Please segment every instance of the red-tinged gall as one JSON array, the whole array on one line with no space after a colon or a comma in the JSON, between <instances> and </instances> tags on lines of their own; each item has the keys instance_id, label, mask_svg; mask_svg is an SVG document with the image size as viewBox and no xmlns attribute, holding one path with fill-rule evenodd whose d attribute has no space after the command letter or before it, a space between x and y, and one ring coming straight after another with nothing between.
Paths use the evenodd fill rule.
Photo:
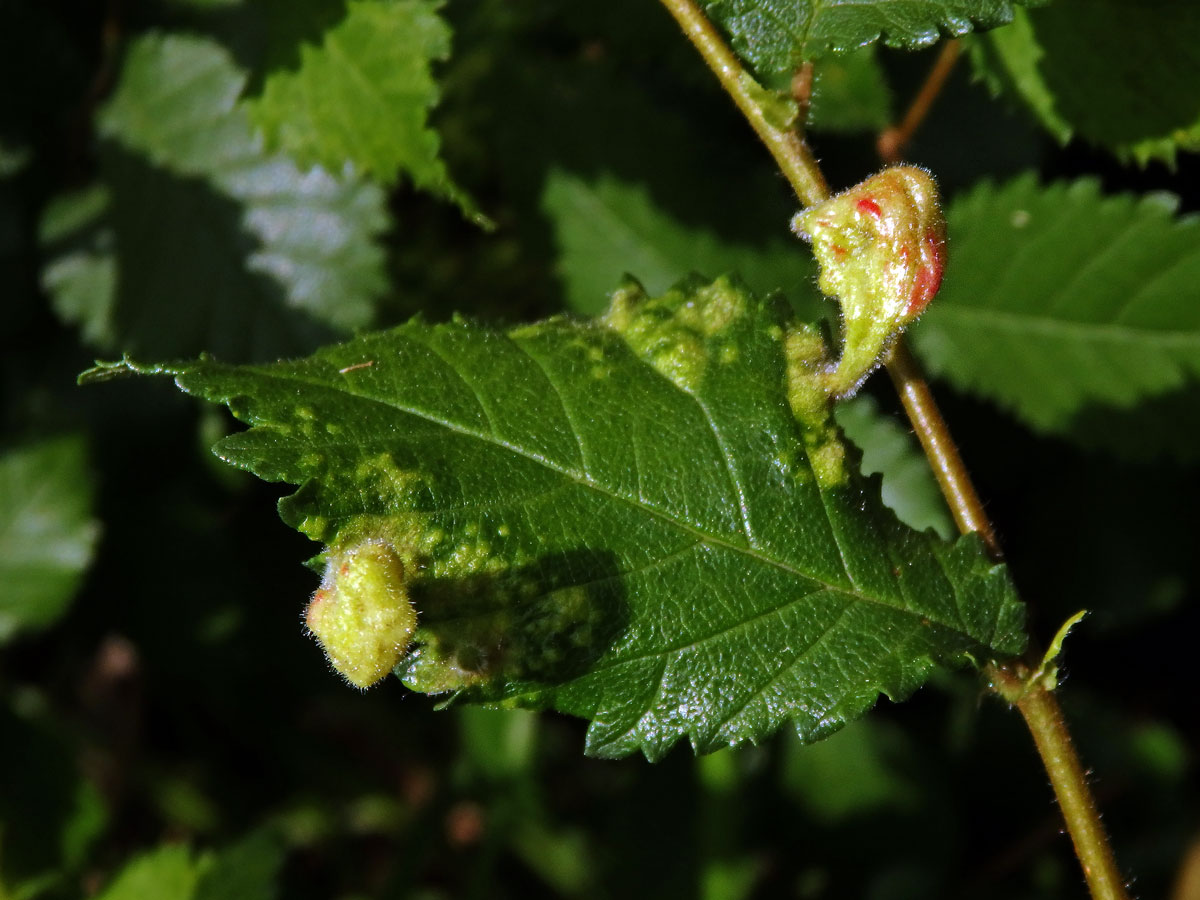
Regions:
<instances>
[{"instance_id":1,"label":"red-tinged gall","mask_svg":"<svg viewBox=\"0 0 1200 900\"><path fill-rule=\"evenodd\" d=\"M820 289L837 299L842 309L842 354L827 376L829 393L841 396L850 395L878 363L898 334L925 310L940 286L945 265L945 224L935 182L926 170L910 166L893 166L859 184L794 216L792 230L810 243L820 266Z\"/></svg>"}]
</instances>

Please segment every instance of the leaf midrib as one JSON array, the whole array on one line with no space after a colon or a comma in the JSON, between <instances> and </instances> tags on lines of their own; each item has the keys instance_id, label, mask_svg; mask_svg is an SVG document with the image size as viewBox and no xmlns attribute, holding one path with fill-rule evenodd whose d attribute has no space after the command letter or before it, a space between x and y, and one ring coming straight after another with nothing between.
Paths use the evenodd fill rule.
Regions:
<instances>
[{"instance_id":1,"label":"leaf midrib","mask_svg":"<svg viewBox=\"0 0 1200 900\"><path fill-rule=\"evenodd\" d=\"M1108 341L1136 345L1150 344L1161 347L1200 351L1200 330L1183 332L1137 327L1126 324L1110 322L1093 323L1067 319L1058 319L1002 309L949 305L936 308L932 321L946 318L970 321L997 326L1009 331L1023 332L1078 341L1099 342L1099 336L1111 336Z\"/></svg>"},{"instance_id":2,"label":"leaf midrib","mask_svg":"<svg viewBox=\"0 0 1200 900\"><path fill-rule=\"evenodd\" d=\"M418 418L462 436L475 439L539 464L555 473L660 520L694 537L697 541L739 553L757 562L818 585L823 589L850 596L854 601L864 602L929 621L972 640L979 640L963 629L963 623L948 623L932 616L929 612L919 613L863 592L854 581L843 560L843 569L854 590L849 590L802 571L790 564L752 548L736 544L725 538L708 533L636 498L618 492L582 472L564 467L545 457L491 434L486 434L446 420L427 411L401 405L391 400L341 389L300 375L252 368L257 376L287 384L300 384L340 396L347 396L377 404L387 409ZM274 424L264 420L256 421L252 418L251 425ZM176 375L188 375L187 370L177 370ZM824 491L818 490L824 503Z\"/></svg>"}]
</instances>

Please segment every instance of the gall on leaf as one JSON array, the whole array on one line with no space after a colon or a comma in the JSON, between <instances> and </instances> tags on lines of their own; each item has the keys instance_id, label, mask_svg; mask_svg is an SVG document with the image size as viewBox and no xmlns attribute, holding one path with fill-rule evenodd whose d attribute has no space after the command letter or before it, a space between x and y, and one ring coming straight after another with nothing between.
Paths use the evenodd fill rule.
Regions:
<instances>
[{"instance_id":1,"label":"gall on leaf","mask_svg":"<svg viewBox=\"0 0 1200 900\"><path fill-rule=\"evenodd\" d=\"M391 546L383 540L371 539L342 549L328 551L322 583L309 602L305 615L306 628L319 642L332 666L354 686L364 689L378 682L392 670L407 651L417 624L417 613L409 597L404 565Z\"/></svg>"},{"instance_id":2,"label":"gall on leaf","mask_svg":"<svg viewBox=\"0 0 1200 900\"><path fill-rule=\"evenodd\" d=\"M811 244L820 268L819 286L825 294L837 298L842 312L842 354L827 376L828 393L843 397L852 395L869 373L880 363L895 338L922 313L939 288L945 264L946 227L935 182L927 171L913 166L896 166L884 170L855 186L797 214L791 222L793 232Z\"/></svg>"}]
</instances>

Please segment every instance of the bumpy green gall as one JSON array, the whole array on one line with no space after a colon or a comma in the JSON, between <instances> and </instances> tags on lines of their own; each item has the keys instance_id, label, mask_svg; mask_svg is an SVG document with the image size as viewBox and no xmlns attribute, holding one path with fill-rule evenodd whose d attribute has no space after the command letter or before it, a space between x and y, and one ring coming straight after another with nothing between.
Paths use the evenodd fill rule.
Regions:
<instances>
[{"instance_id":1,"label":"bumpy green gall","mask_svg":"<svg viewBox=\"0 0 1200 900\"><path fill-rule=\"evenodd\" d=\"M934 180L926 171L908 165L886 169L856 186L794 216L791 227L802 238L811 242L820 267L820 289L838 299L842 312L843 347L841 357L828 379L831 394L850 395L879 361L897 335L924 310L940 286L945 263L945 222Z\"/></svg>"},{"instance_id":2,"label":"bumpy green gall","mask_svg":"<svg viewBox=\"0 0 1200 900\"><path fill-rule=\"evenodd\" d=\"M368 540L347 548L329 552L323 582L308 604L305 619L308 628L322 646L332 666L352 684L360 688L370 687L387 675L407 651L417 624L417 614L409 598L404 566L389 544L380 540Z\"/></svg>"}]
</instances>

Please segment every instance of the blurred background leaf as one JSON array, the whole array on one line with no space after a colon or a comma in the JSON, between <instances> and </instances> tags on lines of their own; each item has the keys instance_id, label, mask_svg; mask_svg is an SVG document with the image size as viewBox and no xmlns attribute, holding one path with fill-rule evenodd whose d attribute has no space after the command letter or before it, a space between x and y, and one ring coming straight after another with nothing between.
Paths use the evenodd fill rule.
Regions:
<instances>
[{"instance_id":1,"label":"blurred background leaf","mask_svg":"<svg viewBox=\"0 0 1200 900\"><path fill-rule=\"evenodd\" d=\"M0 582L5 586L0 595L0 646L20 632L46 628L59 618L73 598L94 553L101 528L93 516L93 491L84 442L80 437L68 437L12 449L0 455Z\"/></svg>"},{"instance_id":2,"label":"blurred background leaf","mask_svg":"<svg viewBox=\"0 0 1200 900\"><path fill-rule=\"evenodd\" d=\"M113 142L100 156L104 187L65 197L49 210L42 229L45 249L61 254L46 270L43 283L57 298L57 310L105 350L182 357L206 350L235 359L271 358L305 349L373 319L375 301L386 288L383 253L374 240L389 225L382 192L376 186L314 168L303 171L286 157L265 155L238 101L246 79L223 48L203 38L150 34L131 46L116 91L99 115L100 130Z\"/></svg>"},{"instance_id":3,"label":"blurred background leaf","mask_svg":"<svg viewBox=\"0 0 1200 900\"><path fill-rule=\"evenodd\" d=\"M880 131L891 124L892 97L874 45L852 52L824 57L814 67L814 79L811 91L811 101L805 127L817 132L847 133Z\"/></svg>"},{"instance_id":4,"label":"blurred background leaf","mask_svg":"<svg viewBox=\"0 0 1200 900\"><path fill-rule=\"evenodd\" d=\"M946 540L954 534L954 526L935 479L915 437L901 420L884 415L871 394L863 393L851 400L838 404L835 410L836 420L847 436L862 452L862 470L865 475L879 473L882 477L882 500L907 525L918 530L932 529Z\"/></svg>"},{"instance_id":5,"label":"blurred background leaf","mask_svg":"<svg viewBox=\"0 0 1200 900\"><path fill-rule=\"evenodd\" d=\"M824 300L815 289L815 266L809 253L795 238L782 233L760 246L733 243L704 230L683 224L655 206L644 188L603 176L592 182L560 170L552 170L546 180L541 205L553 224L558 252L558 271L564 283L566 302L573 311L599 316L608 306L610 295L623 276L634 274L652 295L660 294L692 272L708 277L732 273L741 277L752 290L765 295L781 290L805 319L819 318L824 310Z\"/></svg>"},{"instance_id":6,"label":"blurred background leaf","mask_svg":"<svg viewBox=\"0 0 1200 900\"><path fill-rule=\"evenodd\" d=\"M994 90L1020 100L1055 139L1064 142L1076 137L1108 149L1122 159L1145 164L1154 159L1174 165L1178 151L1200 151L1200 60L1194 50L1200 39L1200 22L1187 6L1167 0L1151 0L1133 5L1114 0L1057 0L1041 9L1016 10L1013 26L971 39L973 65Z\"/></svg>"},{"instance_id":7,"label":"blurred background leaf","mask_svg":"<svg viewBox=\"0 0 1200 900\"><path fill-rule=\"evenodd\" d=\"M550 897L948 898L1070 900L1085 894L1027 737L1007 709L981 700L974 680L940 676L898 709L886 704L828 745L801 746L789 735L697 760L677 750L659 764L584 759L581 723L554 715L458 708L438 712L394 683L364 695L347 690L303 633L299 615L318 579L298 563L320 548L278 524L278 488L229 472L206 448L237 426L157 384L77 390L74 379L96 354L118 352L149 291L163 307L146 341L190 353L205 349L192 317L223 295L265 309L259 318L229 310L213 346L241 359L307 352L337 327L289 304L287 279L246 268L268 239L246 223L248 209L275 201L235 190L212 158L185 172L135 130L97 138L97 120L141 41L199 47L220 79L244 85L190 140L221 133L273 75L292 77L348 15L345 0L189 0L104 4L0 3L0 307L0 423L7 453L38 446L38 436L87 433L94 508L106 537L56 624L22 633L0 652L0 771L0 838L0 883L7 895L55 900L100 895L132 860L166 845L187 847L186 865L212 879L237 844L274 828L285 854L277 871L264 850L233 866L289 900ZM404 183L386 187L332 166L314 207L295 190L308 170L281 153L244 157L256 179L282 171L288 215L355 233L363 280L344 281L374 324L467 315L512 324L565 309L581 281L634 267L603 254L580 261L587 226L547 203L554 184L610 195L614 214L662 228L665 250L639 230L667 283L694 269L739 268L757 290L782 289L794 304L816 295L799 271L805 249L785 232L797 202L667 13L647 0L565 5L558 0L483 0L439 9L453 33L453 55L432 67L440 98L427 117L448 170L499 226L485 234L445 200ZM1142 896L1167 897L1200 832L1193 646L1200 620L1200 560L1194 552L1199 410L1190 380L1122 411L1096 403L1064 417L1053 438L1035 434L995 404L944 379L934 387L989 507L1042 639L1081 605L1094 610L1067 647L1064 695L1122 859ZM960 64L908 152L935 172L956 209L988 177L995 185L1032 170L1043 184L1098 175L1104 198L1168 190L1181 196L1178 217L1197 211L1197 157L1178 145L1174 172L1156 159L1128 168L1108 149L1164 137L1142 126L1191 103L1188 5L1144 4L1119 10L1059 0L986 35L1043 55L1025 63L1078 138L1061 146L1009 87L998 100ZM881 44L817 60L813 142L831 183L843 188L878 167L870 131L912 98L938 51L908 53ZM887 384L867 385L885 436L902 437ZM51 298L62 303L95 331L63 326ZM1097 99L1115 120L1099 124L1088 111ZM1094 76L1061 85L1071 65ZM325 264L299 243L293 257ZM229 146L244 152L246 129Z\"/></svg>"},{"instance_id":8,"label":"blurred background leaf","mask_svg":"<svg viewBox=\"0 0 1200 900\"><path fill-rule=\"evenodd\" d=\"M1200 370L1200 222L1193 217L1176 218L1178 199L1167 194L1103 197L1095 180L1040 186L1034 177L1026 176L1001 186L984 184L950 206L949 221L954 238L943 292L914 332L914 344L931 370L962 388L996 400L1036 429L1084 436L1070 427L1073 417L1096 405L1130 411L1143 399L1195 386Z\"/></svg>"}]
</instances>

